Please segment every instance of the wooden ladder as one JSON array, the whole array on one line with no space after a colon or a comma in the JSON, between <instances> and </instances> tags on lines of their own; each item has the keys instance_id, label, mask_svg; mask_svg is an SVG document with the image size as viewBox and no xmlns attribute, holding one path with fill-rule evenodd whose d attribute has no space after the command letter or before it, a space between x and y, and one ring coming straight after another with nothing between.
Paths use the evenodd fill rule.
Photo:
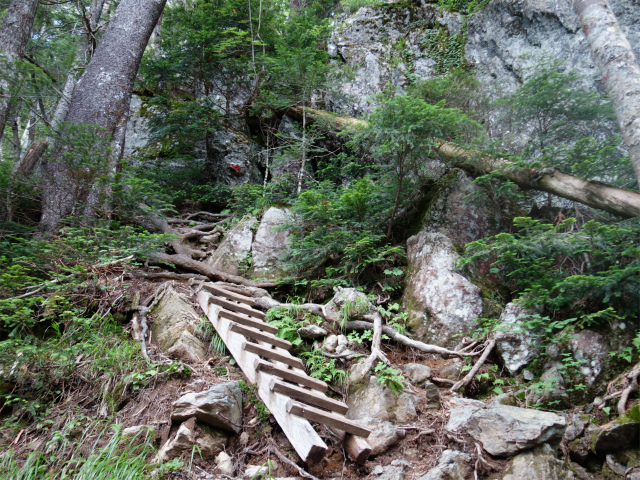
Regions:
<instances>
[{"instance_id":1,"label":"wooden ladder","mask_svg":"<svg viewBox=\"0 0 640 480\"><path fill-rule=\"evenodd\" d=\"M313 463L319 461L327 451L327 447L309 421L317 422L331 427L338 436L344 439L345 450L356 462L363 464L367 459L371 450L365 439L371 431L344 417L349 408L342 402L326 396L327 384L306 374L302 360L290 355L291 343L276 336L278 328L265 322L265 313L255 308L256 304L253 299L230 291L212 283L205 283L198 295L198 302L251 384L257 385L258 395L274 417L303 461Z\"/></svg>"}]
</instances>

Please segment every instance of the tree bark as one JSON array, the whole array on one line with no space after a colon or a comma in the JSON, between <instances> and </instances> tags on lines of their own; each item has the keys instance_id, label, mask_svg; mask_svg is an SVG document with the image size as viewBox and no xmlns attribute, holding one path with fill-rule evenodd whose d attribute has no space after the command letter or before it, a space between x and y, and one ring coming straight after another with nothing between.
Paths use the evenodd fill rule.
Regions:
<instances>
[{"instance_id":1,"label":"tree bark","mask_svg":"<svg viewBox=\"0 0 640 480\"><path fill-rule=\"evenodd\" d=\"M628 148L632 165L640 185L640 66L628 40L622 31L609 5L607 0L571 0L574 9L579 18L584 33L590 45L594 59L602 75L605 87L614 105L616 115L623 138Z\"/></svg>"},{"instance_id":2,"label":"tree bark","mask_svg":"<svg viewBox=\"0 0 640 480\"><path fill-rule=\"evenodd\" d=\"M130 101L136 75L144 50L165 6L166 0L121 0L85 72L75 86L65 121L77 124L87 124L96 125L103 128L106 142L121 133L126 124ZM45 169L48 178L43 187L43 208L41 226L48 230L55 229L62 218L72 213L75 201L86 201L94 185L84 185L81 191L86 192L85 198L74 198L78 186L69 185L64 167L55 151ZM108 174L113 174L116 166L111 163Z\"/></svg>"},{"instance_id":3,"label":"tree bark","mask_svg":"<svg viewBox=\"0 0 640 480\"><path fill-rule=\"evenodd\" d=\"M495 171L524 189L531 189L547 192L582 204L627 218L640 216L640 193L619 188L595 181L584 180L551 167L541 169L520 167L505 159L481 155L475 151L464 149L452 144L443 142L438 149L439 156L446 162L475 176L483 175ZM306 107L307 120L325 122L337 131L349 128L361 128L369 125L366 121L349 117L339 116L332 113ZM295 108L288 111L291 116L300 119L301 111Z\"/></svg>"},{"instance_id":4,"label":"tree bark","mask_svg":"<svg viewBox=\"0 0 640 480\"><path fill-rule=\"evenodd\" d=\"M9 6L0 31L0 63L5 65L1 68L5 70L0 78L0 140L2 137L8 116L10 103L9 84L5 77L10 76L13 62L22 58L24 54L24 50L29 39L39 1L40 0L13 0Z\"/></svg>"}]
</instances>

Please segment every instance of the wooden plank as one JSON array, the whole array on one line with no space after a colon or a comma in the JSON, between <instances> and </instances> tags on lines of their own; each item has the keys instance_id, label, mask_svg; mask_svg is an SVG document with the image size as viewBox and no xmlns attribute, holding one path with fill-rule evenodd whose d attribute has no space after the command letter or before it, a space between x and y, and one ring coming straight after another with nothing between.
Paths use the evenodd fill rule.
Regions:
<instances>
[{"instance_id":1,"label":"wooden plank","mask_svg":"<svg viewBox=\"0 0 640 480\"><path fill-rule=\"evenodd\" d=\"M279 361L287 365L298 368L304 368L304 365L301 360L287 353L283 354L272 348L254 343L245 342L243 345L243 349L250 352L266 358Z\"/></svg>"},{"instance_id":2,"label":"wooden plank","mask_svg":"<svg viewBox=\"0 0 640 480\"><path fill-rule=\"evenodd\" d=\"M263 320L265 319L265 314L261 311L252 308L246 305L233 302L220 297L209 295L209 301L226 309L236 312L245 314L249 316Z\"/></svg>"},{"instance_id":3,"label":"wooden plank","mask_svg":"<svg viewBox=\"0 0 640 480\"><path fill-rule=\"evenodd\" d=\"M339 429L351 434L365 438L369 436L370 430L367 429L341 415L324 411L314 407L306 405L290 400L287 404L287 411L292 414L335 428Z\"/></svg>"},{"instance_id":4,"label":"wooden plank","mask_svg":"<svg viewBox=\"0 0 640 480\"><path fill-rule=\"evenodd\" d=\"M364 465L370 456L372 448L364 438L352 435L338 429L333 429L336 436L342 440L346 452L349 457L357 463L361 465Z\"/></svg>"},{"instance_id":5,"label":"wooden plank","mask_svg":"<svg viewBox=\"0 0 640 480\"><path fill-rule=\"evenodd\" d=\"M246 315L224 309L220 310L220 315L228 319L240 324L261 330L274 334L278 332L278 328L272 325L262 321L250 317Z\"/></svg>"},{"instance_id":6,"label":"wooden plank","mask_svg":"<svg viewBox=\"0 0 640 480\"><path fill-rule=\"evenodd\" d=\"M260 330L235 323L231 326L231 331L245 336L245 337L263 341L269 344L288 350L292 348L292 344L289 342L266 332L258 331Z\"/></svg>"},{"instance_id":7,"label":"wooden plank","mask_svg":"<svg viewBox=\"0 0 640 480\"><path fill-rule=\"evenodd\" d=\"M290 441L300 458L305 462L318 462L327 451L327 447L315 430L306 419L291 414L286 411L286 405L289 397L270 390L269 383L274 377L265 372L257 372L254 368L254 362L259 360L259 356L241 349L244 338L230 331L232 322L217 314L221 310L218 306L209 304L209 293L202 291L197 295L200 305L247 378L249 382L258 386L258 395L275 418Z\"/></svg>"},{"instance_id":8,"label":"wooden plank","mask_svg":"<svg viewBox=\"0 0 640 480\"><path fill-rule=\"evenodd\" d=\"M261 360L255 363L255 369L258 371L263 371L271 375L317 390L321 392L326 392L328 388L327 384L322 381L289 369L287 369Z\"/></svg>"},{"instance_id":9,"label":"wooden plank","mask_svg":"<svg viewBox=\"0 0 640 480\"><path fill-rule=\"evenodd\" d=\"M255 299L227 290L222 287L216 285L210 284L203 284L203 288L215 295L221 296L225 297L230 300L246 304L252 306L256 305Z\"/></svg>"},{"instance_id":10,"label":"wooden plank","mask_svg":"<svg viewBox=\"0 0 640 480\"><path fill-rule=\"evenodd\" d=\"M308 390L295 385L275 380L273 380L270 385L271 390L284 394L296 400L331 411L332 411L342 414L346 414L348 410L348 406L342 402L328 397L323 394L319 394L312 390Z\"/></svg>"}]
</instances>

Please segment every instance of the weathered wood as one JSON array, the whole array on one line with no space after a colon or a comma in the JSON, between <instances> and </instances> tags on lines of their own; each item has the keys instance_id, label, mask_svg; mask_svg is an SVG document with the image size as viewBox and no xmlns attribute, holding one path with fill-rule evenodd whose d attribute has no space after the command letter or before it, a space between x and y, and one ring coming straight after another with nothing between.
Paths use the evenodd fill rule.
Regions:
<instances>
[{"instance_id":1,"label":"weathered wood","mask_svg":"<svg viewBox=\"0 0 640 480\"><path fill-rule=\"evenodd\" d=\"M304 365L301 360L288 354L283 354L272 348L254 343L250 343L245 341L243 345L243 349L250 352L263 357L281 362L289 366L299 368L304 368Z\"/></svg>"},{"instance_id":2,"label":"weathered wood","mask_svg":"<svg viewBox=\"0 0 640 480\"><path fill-rule=\"evenodd\" d=\"M320 380L311 377L305 374L303 374L260 360L254 363L254 368L259 371L263 371L271 375L317 390L321 392L326 392L328 388L327 384Z\"/></svg>"},{"instance_id":3,"label":"weathered wood","mask_svg":"<svg viewBox=\"0 0 640 480\"><path fill-rule=\"evenodd\" d=\"M361 465L365 464L369 457L372 449L368 443L364 438L347 433L339 429L334 428L333 431L339 439L343 441L344 448L347 454L352 460Z\"/></svg>"},{"instance_id":4,"label":"weathered wood","mask_svg":"<svg viewBox=\"0 0 640 480\"><path fill-rule=\"evenodd\" d=\"M266 372L259 372L255 370L254 363L260 360L257 355L242 349L243 337L231 331L232 321L218 315L220 307L209 303L210 294L201 290L198 295L199 303L220 336L247 378L249 382L258 386L257 393L290 440L299 457L305 462L318 462L327 451L327 447L315 430L306 419L291 414L286 411L286 405L289 397L270 390L269 383L275 378Z\"/></svg>"},{"instance_id":5,"label":"weathered wood","mask_svg":"<svg viewBox=\"0 0 640 480\"><path fill-rule=\"evenodd\" d=\"M237 323L264 331L273 334L277 333L278 328L272 325L267 323L236 312L232 312L224 309L219 313L224 317Z\"/></svg>"},{"instance_id":6,"label":"weathered wood","mask_svg":"<svg viewBox=\"0 0 640 480\"><path fill-rule=\"evenodd\" d=\"M360 437L365 438L369 436L370 430L363 427L348 419L341 415L324 411L317 408L299 403L291 399L287 404L287 411L292 414L336 428Z\"/></svg>"},{"instance_id":7,"label":"weathered wood","mask_svg":"<svg viewBox=\"0 0 640 480\"><path fill-rule=\"evenodd\" d=\"M254 307L256 303L255 299L233 292L212 284L204 284L203 288L215 295L223 296L230 300L246 304Z\"/></svg>"},{"instance_id":8,"label":"weathered wood","mask_svg":"<svg viewBox=\"0 0 640 480\"><path fill-rule=\"evenodd\" d=\"M252 339L263 341L271 345L277 346L284 349L289 350L293 345L289 342L273 335L269 333L260 331L254 328L253 328L238 324L233 324L230 331L238 333Z\"/></svg>"},{"instance_id":9,"label":"weathered wood","mask_svg":"<svg viewBox=\"0 0 640 480\"><path fill-rule=\"evenodd\" d=\"M330 398L323 394L319 394L312 390L308 390L295 385L274 380L270 384L270 389L273 391L284 394L296 400L331 411L332 411L342 414L346 414L348 410L348 406L343 402Z\"/></svg>"},{"instance_id":10,"label":"weathered wood","mask_svg":"<svg viewBox=\"0 0 640 480\"><path fill-rule=\"evenodd\" d=\"M264 321L265 317L264 312L254 309L245 305L236 303L232 301L223 299L219 297L211 296L210 301L215 304L232 311L245 314L252 317L258 318Z\"/></svg>"}]
</instances>

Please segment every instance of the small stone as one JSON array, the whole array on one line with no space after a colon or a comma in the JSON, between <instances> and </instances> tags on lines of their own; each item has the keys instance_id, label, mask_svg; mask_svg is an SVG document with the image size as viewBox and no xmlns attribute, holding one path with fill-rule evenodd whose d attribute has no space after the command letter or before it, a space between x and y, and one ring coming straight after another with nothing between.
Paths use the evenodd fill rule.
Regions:
<instances>
[{"instance_id":1,"label":"small stone","mask_svg":"<svg viewBox=\"0 0 640 480\"><path fill-rule=\"evenodd\" d=\"M307 325L307 326L299 328L297 331L301 338L310 339L316 339L321 337L325 337L327 334L326 330L317 325Z\"/></svg>"},{"instance_id":2,"label":"small stone","mask_svg":"<svg viewBox=\"0 0 640 480\"><path fill-rule=\"evenodd\" d=\"M403 368L403 372L407 377L410 382L414 385L418 385L424 382L429 379L432 375L431 369L425 365L414 363L408 363Z\"/></svg>"},{"instance_id":3,"label":"small stone","mask_svg":"<svg viewBox=\"0 0 640 480\"><path fill-rule=\"evenodd\" d=\"M231 457L225 452L221 452L215 459L217 469L223 474L228 475L232 475L234 468L233 463Z\"/></svg>"},{"instance_id":4,"label":"small stone","mask_svg":"<svg viewBox=\"0 0 640 480\"><path fill-rule=\"evenodd\" d=\"M346 336L342 335L338 335L337 340L338 338L338 344L335 350L336 353L339 354L345 353L348 349L348 340Z\"/></svg>"},{"instance_id":5,"label":"small stone","mask_svg":"<svg viewBox=\"0 0 640 480\"><path fill-rule=\"evenodd\" d=\"M255 465L248 465L245 470L244 477L250 479L262 477L267 475L271 472L277 469L277 464L274 460L270 460L271 466L265 464L257 466Z\"/></svg>"},{"instance_id":6,"label":"small stone","mask_svg":"<svg viewBox=\"0 0 640 480\"><path fill-rule=\"evenodd\" d=\"M249 438L248 433L243 431L239 438L239 441L240 445L246 446L248 444Z\"/></svg>"},{"instance_id":7,"label":"small stone","mask_svg":"<svg viewBox=\"0 0 640 480\"><path fill-rule=\"evenodd\" d=\"M523 372L523 379L528 382L532 381L535 377L533 373L530 371L526 369Z\"/></svg>"},{"instance_id":8,"label":"small stone","mask_svg":"<svg viewBox=\"0 0 640 480\"><path fill-rule=\"evenodd\" d=\"M193 451L194 445L197 445L203 458L212 458L219 454L224 448L228 441L228 436L222 432L214 429L206 431L196 425L195 418L192 418L188 421L181 424L175 436L167 441L159 450L156 457L156 461L160 462L164 462L180 456L185 453L189 453Z\"/></svg>"},{"instance_id":9,"label":"small stone","mask_svg":"<svg viewBox=\"0 0 640 480\"><path fill-rule=\"evenodd\" d=\"M358 424L372 431L367 438L367 442L371 448L371 456L379 455L387 451L388 449L397 444L405 437L405 431L397 427L390 422L385 421L369 417L356 420Z\"/></svg>"},{"instance_id":10,"label":"small stone","mask_svg":"<svg viewBox=\"0 0 640 480\"><path fill-rule=\"evenodd\" d=\"M462 398L454 398L450 399L451 407L449 419L445 429L452 433L458 433L461 429L468 421L473 413L485 407L483 402L477 400Z\"/></svg>"},{"instance_id":11,"label":"small stone","mask_svg":"<svg viewBox=\"0 0 640 480\"><path fill-rule=\"evenodd\" d=\"M586 423L581 419L579 415L574 415L568 427L565 432L564 438L569 442L573 441L581 435L585 429Z\"/></svg>"},{"instance_id":12,"label":"small stone","mask_svg":"<svg viewBox=\"0 0 640 480\"><path fill-rule=\"evenodd\" d=\"M473 470L470 465L471 461L471 457L467 454L453 450L445 450L441 455L438 461L438 466L432 469L417 480L466 480L473 477Z\"/></svg>"},{"instance_id":13,"label":"small stone","mask_svg":"<svg viewBox=\"0 0 640 480\"><path fill-rule=\"evenodd\" d=\"M436 410L440 409L441 405L441 397L439 389L436 385L430 382L426 382L424 386L425 390L425 408L428 410Z\"/></svg>"},{"instance_id":14,"label":"small stone","mask_svg":"<svg viewBox=\"0 0 640 480\"><path fill-rule=\"evenodd\" d=\"M151 425L137 425L139 426L134 426L126 428L122 430L122 436L125 437L132 437L138 435L141 431L153 432L155 428Z\"/></svg>"},{"instance_id":15,"label":"small stone","mask_svg":"<svg viewBox=\"0 0 640 480\"><path fill-rule=\"evenodd\" d=\"M336 351L335 350L338 345L338 339L337 335L330 335L325 339L323 347L325 351L330 352Z\"/></svg>"}]
</instances>

